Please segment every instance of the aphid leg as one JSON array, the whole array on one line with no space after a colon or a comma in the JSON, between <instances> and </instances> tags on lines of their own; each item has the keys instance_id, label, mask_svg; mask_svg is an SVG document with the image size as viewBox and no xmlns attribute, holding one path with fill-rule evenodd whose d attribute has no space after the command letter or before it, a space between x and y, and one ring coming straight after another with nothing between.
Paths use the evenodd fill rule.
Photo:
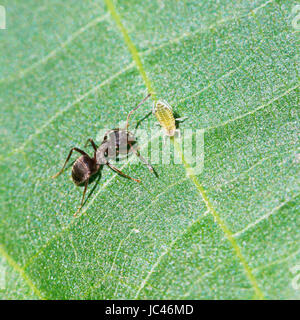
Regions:
<instances>
[{"instance_id":1,"label":"aphid leg","mask_svg":"<svg viewBox=\"0 0 300 320\"><path fill-rule=\"evenodd\" d=\"M167 145L166 144L166 137L167 137L164 133L162 137L163 137L163 146Z\"/></svg>"},{"instance_id":2,"label":"aphid leg","mask_svg":"<svg viewBox=\"0 0 300 320\"><path fill-rule=\"evenodd\" d=\"M175 121L180 122L186 121L185 120L189 117L186 116L181 118L176 118Z\"/></svg>"},{"instance_id":3,"label":"aphid leg","mask_svg":"<svg viewBox=\"0 0 300 320\"><path fill-rule=\"evenodd\" d=\"M74 215L74 216L78 215L76 214L79 213L84 203L85 194L86 194L88 184L89 180L88 178L85 183L85 185L82 198L80 206Z\"/></svg>"},{"instance_id":4,"label":"aphid leg","mask_svg":"<svg viewBox=\"0 0 300 320\"><path fill-rule=\"evenodd\" d=\"M142 182L138 179L135 179L127 175L117 168L111 164L107 162L106 164L113 170L120 174L121 175L132 180L138 182Z\"/></svg>"},{"instance_id":5,"label":"aphid leg","mask_svg":"<svg viewBox=\"0 0 300 320\"><path fill-rule=\"evenodd\" d=\"M154 172L154 170L152 166L148 162L140 153L138 149L134 148L129 142L128 144L130 145L130 149L141 161L142 162L146 165L151 172Z\"/></svg>"},{"instance_id":6,"label":"aphid leg","mask_svg":"<svg viewBox=\"0 0 300 320\"><path fill-rule=\"evenodd\" d=\"M138 106L131 110L128 115L127 118L125 129L127 129L129 125L129 119L132 113L138 109L151 95L151 93L149 93L138 105Z\"/></svg>"},{"instance_id":7,"label":"aphid leg","mask_svg":"<svg viewBox=\"0 0 300 320\"><path fill-rule=\"evenodd\" d=\"M175 133L178 139L179 138L180 140L181 136L181 132L180 129L176 129L175 132Z\"/></svg>"},{"instance_id":8,"label":"aphid leg","mask_svg":"<svg viewBox=\"0 0 300 320\"><path fill-rule=\"evenodd\" d=\"M75 147L71 149L67 158L62 168L58 173L51 177L53 178L53 179L60 175L64 170L65 167L73 152L74 151L76 151L83 155L89 156L85 153L85 152L78 148Z\"/></svg>"}]
</instances>

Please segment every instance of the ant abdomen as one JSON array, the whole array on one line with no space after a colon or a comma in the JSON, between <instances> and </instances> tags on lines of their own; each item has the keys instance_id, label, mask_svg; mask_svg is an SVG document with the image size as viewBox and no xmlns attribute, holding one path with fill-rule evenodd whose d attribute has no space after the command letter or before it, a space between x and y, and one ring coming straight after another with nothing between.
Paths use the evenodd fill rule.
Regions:
<instances>
[{"instance_id":1,"label":"ant abdomen","mask_svg":"<svg viewBox=\"0 0 300 320\"><path fill-rule=\"evenodd\" d=\"M79 157L75 162L72 169L72 178L75 184L79 185L83 183L99 170L99 165L97 165L95 161L88 156L86 155L82 155L84 156Z\"/></svg>"}]
</instances>

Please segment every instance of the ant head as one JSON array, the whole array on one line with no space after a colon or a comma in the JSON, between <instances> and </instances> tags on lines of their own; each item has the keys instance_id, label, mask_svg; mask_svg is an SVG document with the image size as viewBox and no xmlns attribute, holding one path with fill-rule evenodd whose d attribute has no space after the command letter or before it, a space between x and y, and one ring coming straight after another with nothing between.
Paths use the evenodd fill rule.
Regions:
<instances>
[{"instance_id":1,"label":"ant head","mask_svg":"<svg viewBox=\"0 0 300 320\"><path fill-rule=\"evenodd\" d=\"M85 182L94 174L99 170L100 166L101 165L97 164L96 160L86 155L82 155L84 156L79 157L75 162L72 169L72 178L75 184L79 185Z\"/></svg>"}]
</instances>

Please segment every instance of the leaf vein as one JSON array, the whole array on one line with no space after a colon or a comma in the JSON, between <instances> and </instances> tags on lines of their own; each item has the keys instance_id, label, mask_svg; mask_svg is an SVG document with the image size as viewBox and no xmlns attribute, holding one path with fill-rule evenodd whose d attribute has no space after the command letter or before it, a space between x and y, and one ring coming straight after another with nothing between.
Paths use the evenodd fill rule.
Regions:
<instances>
[{"instance_id":1,"label":"leaf vein","mask_svg":"<svg viewBox=\"0 0 300 320\"><path fill-rule=\"evenodd\" d=\"M100 22L105 20L108 16L108 14L107 14L100 16L90 21L90 22L83 26L73 33L64 41L57 47L51 51L46 55L39 60L35 62L30 66L21 70L20 70L18 74L7 78L1 79L0 78L0 83L5 82L9 82L22 78L29 73L34 69L39 66L46 63L51 59L57 55L57 53L64 49L66 47L74 40L83 33Z\"/></svg>"},{"instance_id":2,"label":"leaf vein","mask_svg":"<svg viewBox=\"0 0 300 320\"><path fill-rule=\"evenodd\" d=\"M297 85L292 87L287 90L281 94L272 99L266 103L259 106L250 111L233 118L223 122L217 125L205 128L205 132L206 131L218 128L223 127L230 123L234 122L241 119L253 114L260 110L261 110L275 102L280 99L286 96L291 92L299 88L299 84Z\"/></svg>"},{"instance_id":3,"label":"leaf vein","mask_svg":"<svg viewBox=\"0 0 300 320\"><path fill-rule=\"evenodd\" d=\"M255 268L254 271L254 272L258 272L267 268L274 265L280 264L284 262L297 255L300 251L300 249L299 249L295 251L291 253L290 252L287 256L283 257L279 257L281 258L275 260L268 264L264 264L263 266Z\"/></svg>"},{"instance_id":4,"label":"leaf vein","mask_svg":"<svg viewBox=\"0 0 300 320\"><path fill-rule=\"evenodd\" d=\"M133 62L121 70L117 72L105 80L93 87L88 91L80 96L75 100L71 103L57 112L47 121L39 128L26 139L21 146L11 151L12 152L7 155L7 157L11 156L11 155L21 151L24 150L25 146L36 136L40 134L54 121L60 116L66 112L70 109L75 105L102 87L108 84L112 81L120 76L120 75L134 67L134 66Z\"/></svg>"},{"instance_id":5,"label":"leaf vein","mask_svg":"<svg viewBox=\"0 0 300 320\"><path fill-rule=\"evenodd\" d=\"M8 263L21 277L26 283L29 287L39 299L44 300L46 299L44 298L39 290L28 276L23 268L19 266L15 260L7 253L2 244L0 244L0 254L5 258Z\"/></svg>"},{"instance_id":6,"label":"leaf vein","mask_svg":"<svg viewBox=\"0 0 300 320\"><path fill-rule=\"evenodd\" d=\"M164 251L160 254L155 262L152 266L151 268L146 275L146 276L141 282L134 299L138 299L140 293L145 286L149 280L151 276L159 265L162 260L166 254L168 254L176 242L180 239L186 234L187 234L189 230L209 213L208 209L202 216L200 216L195 220L178 236L173 239Z\"/></svg>"},{"instance_id":7,"label":"leaf vein","mask_svg":"<svg viewBox=\"0 0 300 320\"><path fill-rule=\"evenodd\" d=\"M300 193L299 193L295 195L281 203L277 206L263 215L259 218L253 222L251 223L241 230L233 234L232 236L236 238L237 237L238 237L250 229L254 227L261 222L267 219L272 215L277 212L277 211L288 203L295 199Z\"/></svg>"}]
</instances>

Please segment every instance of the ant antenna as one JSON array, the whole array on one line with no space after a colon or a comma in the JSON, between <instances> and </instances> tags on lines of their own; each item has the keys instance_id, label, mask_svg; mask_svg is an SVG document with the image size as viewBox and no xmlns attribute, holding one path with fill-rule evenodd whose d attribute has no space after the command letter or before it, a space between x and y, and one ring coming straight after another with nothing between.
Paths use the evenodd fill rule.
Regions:
<instances>
[{"instance_id":1,"label":"ant antenna","mask_svg":"<svg viewBox=\"0 0 300 320\"><path fill-rule=\"evenodd\" d=\"M127 118L125 129L127 129L129 125L129 119L132 113L138 109L151 95L151 93L149 93L138 105L138 106L131 110L128 115Z\"/></svg>"}]
</instances>

